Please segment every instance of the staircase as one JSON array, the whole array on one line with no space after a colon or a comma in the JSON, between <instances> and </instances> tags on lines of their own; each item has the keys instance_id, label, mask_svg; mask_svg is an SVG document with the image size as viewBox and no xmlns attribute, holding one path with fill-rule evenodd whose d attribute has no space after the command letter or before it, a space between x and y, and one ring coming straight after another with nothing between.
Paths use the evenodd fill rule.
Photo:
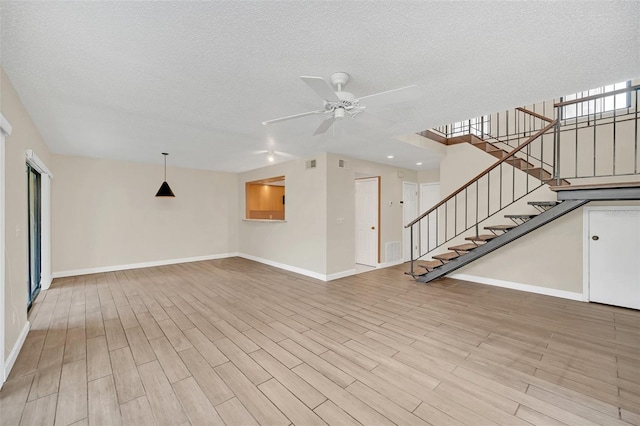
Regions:
<instances>
[{"instance_id":1,"label":"staircase","mask_svg":"<svg viewBox=\"0 0 640 426\"><path fill-rule=\"evenodd\" d=\"M586 204L590 200L570 200L572 201L556 202L554 206L549 206L547 201L541 202L533 201L528 204L543 210L538 215L505 215L505 218L511 219L514 223L508 224L484 226L484 229L492 233L467 237L465 238L472 243L449 247L450 252L432 256L436 260L428 261L420 261L416 263L420 269L412 274L416 280L425 283L441 277L489 253L546 224Z\"/></svg>"},{"instance_id":2,"label":"staircase","mask_svg":"<svg viewBox=\"0 0 640 426\"><path fill-rule=\"evenodd\" d=\"M475 131L469 126L469 134L449 135L435 129L421 132L423 136L447 145L467 143L495 157L495 163L406 226L411 229L411 247L415 248L409 273L418 281L426 283L446 275L584 205L593 200L640 200L640 175L638 171L638 132L623 145L620 140L616 141L616 114L609 120L587 117L594 127L598 124L612 126L614 136L612 142L613 162L608 173L602 173L595 154L592 153L593 171L582 175L577 174L583 164L578 161L584 155L579 151L588 149L587 144L578 144L579 122L575 119L575 138L566 130L567 122L562 120L562 108L567 102L556 104L554 119L524 108L518 108L510 113L517 123L523 122L523 129L519 129L506 140L485 133L486 118L474 120L483 124L482 131ZM619 122L635 120L634 127L638 128L638 85L625 90L636 97L634 110L628 109L625 119ZM535 200L533 192L544 187L556 192L556 200ZM620 168L625 155L635 156L633 169L616 173L616 167ZM597 132L593 129L593 152L602 151L602 142L595 141ZM590 178L591 183L587 185L572 185L575 179ZM610 182L612 177L623 176L627 182ZM624 153L621 160L616 157L616 150ZM561 144L562 137L573 142ZM513 206L510 212L503 212L508 206ZM505 220L493 223L497 216ZM561 166L570 172L561 173ZM592 97L603 97L611 94L603 94ZM430 260L423 259L429 254Z\"/></svg>"}]
</instances>

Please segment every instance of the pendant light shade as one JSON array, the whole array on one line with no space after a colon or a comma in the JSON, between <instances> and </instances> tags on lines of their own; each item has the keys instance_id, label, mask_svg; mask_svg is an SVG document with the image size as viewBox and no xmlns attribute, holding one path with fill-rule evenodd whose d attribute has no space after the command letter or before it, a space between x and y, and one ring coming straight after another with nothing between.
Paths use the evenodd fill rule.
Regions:
<instances>
[{"instance_id":1,"label":"pendant light shade","mask_svg":"<svg viewBox=\"0 0 640 426\"><path fill-rule=\"evenodd\" d=\"M164 157L164 180L161 186L156 194L156 197L175 197L175 194L174 194L166 180L166 157L170 154L166 153L161 153Z\"/></svg>"}]
</instances>

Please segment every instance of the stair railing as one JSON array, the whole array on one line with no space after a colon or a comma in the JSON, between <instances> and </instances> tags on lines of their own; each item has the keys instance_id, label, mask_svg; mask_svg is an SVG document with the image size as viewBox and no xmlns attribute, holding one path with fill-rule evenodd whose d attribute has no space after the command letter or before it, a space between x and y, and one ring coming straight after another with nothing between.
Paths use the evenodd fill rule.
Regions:
<instances>
[{"instance_id":1,"label":"stair railing","mask_svg":"<svg viewBox=\"0 0 640 426\"><path fill-rule=\"evenodd\" d=\"M435 132L446 138L449 138L462 135L472 134L482 138L487 135L491 126L491 115L485 115L457 122L429 129Z\"/></svg>"},{"instance_id":2,"label":"stair railing","mask_svg":"<svg viewBox=\"0 0 640 426\"><path fill-rule=\"evenodd\" d=\"M630 87L572 100L556 102L554 106L556 111L557 123L555 130L557 145L554 159L556 184L560 184L562 179L571 179L596 178L601 181L605 178L634 177L638 175L640 158L639 147L639 98L640 84ZM573 113L571 117L567 117L568 110Z\"/></svg>"},{"instance_id":3,"label":"stair railing","mask_svg":"<svg viewBox=\"0 0 640 426\"><path fill-rule=\"evenodd\" d=\"M555 133L549 131L555 128L558 121L520 107L514 114L523 114L531 125L527 127L527 132L519 134L520 143L505 156L470 180L448 196L404 227L410 229L411 261L410 274L415 277L415 262L424 256L471 229L475 229L475 235L479 235L480 224L501 210L544 185L546 181L556 176L555 169L544 168L544 161L538 166L532 163L532 153L542 160L546 158L556 158L556 148Z\"/></svg>"}]
</instances>

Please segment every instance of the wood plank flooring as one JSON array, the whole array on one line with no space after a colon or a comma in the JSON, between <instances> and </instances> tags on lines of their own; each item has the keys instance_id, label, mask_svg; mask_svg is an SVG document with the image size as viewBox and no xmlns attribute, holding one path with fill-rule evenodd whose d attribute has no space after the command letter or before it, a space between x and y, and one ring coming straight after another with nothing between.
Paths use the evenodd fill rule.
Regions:
<instances>
[{"instance_id":1,"label":"wood plank flooring","mask_svg":"<svg viewBox=\"0 0 640 426\"><path fill-rule=\"evenodd\" d=\"M210 261L59 279L38 298L29 317L32 327L9 378L0 393L0 424L5 425L291 425L358 425L587 425L640 424L640 311L583 303L449 279L421 285L403 274L404 266L378 270L326 283L239 258Z\"/></svg>"}]
</instances>

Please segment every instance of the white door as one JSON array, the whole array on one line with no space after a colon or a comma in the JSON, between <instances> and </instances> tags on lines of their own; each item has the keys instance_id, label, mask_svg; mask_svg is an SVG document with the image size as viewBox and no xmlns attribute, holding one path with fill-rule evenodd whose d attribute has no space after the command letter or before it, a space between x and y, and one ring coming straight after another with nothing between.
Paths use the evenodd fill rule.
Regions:
<instances>
[{"instance_id":1,"label":"white door","mask_svg":"<svg viewBox=\"0 0 640 426\"><path fill-rule=\"evenodd\" d=\"M436 244L436 235L437 231L436 226L436 220L435 215L431 215L428 219L423 219L420 224L421 246L421 254L425 254L429 251L434 249ZM424 213L440 201L440 183L424 183L420 185L420 214Z\"/></svg>"},{"instance_id":2,"label":"white door","mask_svg":"<svg viewBox=\"0 0 640 426\"><path fill-rule=\"evenodd\" d=\"M589 296L590 301L630 308L640 309L640 209L631 208L628 210L624 209L608 210L586 210L588 215L588 232L586 236L588 240L588 264Z\"/></svg>"},{"instance_id":3,"label":"white door","mask_svg":"<svg viewBox=\"0 0 640 426\"><path fill-rule=\"evenodd\" d=\"M417 183L409 182L403 182L403 204L403 259L406 262L411 260L411 229L404 227L418 216L418 187ZM413 258L415 259L418 255L418 247L419 241L418 226L413 226Z\"/></svg>"},{"instance_id":4,"label":"white door","mask_svg":"<svg viewBox=\"0 0 640 426\"><path fill-rule=\"evenodd\" d=\"M379 178L356 179L356 216L355 220L356 236L356 263L371 266L377 266L378 260L378 244L379 222L378 218L379 204Z\"/></svg>"}]
</instances>

